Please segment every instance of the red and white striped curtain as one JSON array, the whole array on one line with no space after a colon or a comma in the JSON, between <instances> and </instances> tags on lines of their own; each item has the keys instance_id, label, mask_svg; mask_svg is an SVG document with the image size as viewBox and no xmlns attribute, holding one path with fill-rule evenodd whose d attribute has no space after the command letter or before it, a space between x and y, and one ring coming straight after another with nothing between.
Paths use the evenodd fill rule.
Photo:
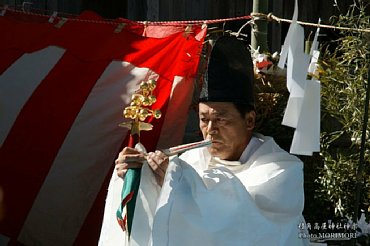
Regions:
<instances>
[{"instance_id":1,"label":"red and white striped curtain","mask_svg":"<svg viewBox=\"0 0 370 246\"><path fill-rule=\"evenodd\" d=\"M3 194L4 216L0 223L0 245L19 243L26 245L97 245L100 231L107 188L117 154L128 141L128 130L117 126L123 121L122 111L129 103L132 95L142 80L157 79L157 86L154 93L158 100L152 107L163 111L160 120L149 120L154 126L153 131L141 133L142 142L148 150L172 146L181 143L193 90L193 86L206 29L194 24L185 34L186 25L169 25L143 24L121 19L107 22L92 12L85 12L77 17L67 19L57 18L51 21L48 16L36 15L7 10L4 16L0 16L0 187Z\"/></svg>"}]
</instances>

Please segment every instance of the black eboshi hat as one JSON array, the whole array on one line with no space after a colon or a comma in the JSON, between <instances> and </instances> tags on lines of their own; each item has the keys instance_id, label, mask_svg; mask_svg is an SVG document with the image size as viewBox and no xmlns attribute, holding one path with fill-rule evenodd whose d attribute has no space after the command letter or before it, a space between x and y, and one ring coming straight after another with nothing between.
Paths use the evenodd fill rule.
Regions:
<instances>
[{"instance_id":1,"label":"black eboshi hat","mask_svg":"<svg viewBox=\"0 0 370 246\"><path fill-rule=\"evenodd\" d=\"M248 51L243 42L235 37L227 36L222 36L216 40L211 52L208 65L199 99L200 102L230 102L248 105L254 108L254 95L253 91L254 83L253 84L254 78L253 65L250 52Z\"/></svg>"}]
</instances>

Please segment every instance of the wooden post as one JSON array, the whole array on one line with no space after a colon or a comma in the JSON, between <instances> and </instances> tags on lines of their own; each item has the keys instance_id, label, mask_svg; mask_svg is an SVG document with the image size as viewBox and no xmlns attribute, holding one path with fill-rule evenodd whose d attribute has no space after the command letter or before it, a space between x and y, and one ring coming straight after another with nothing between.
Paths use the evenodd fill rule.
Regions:
<instances>
[{"instance_id":1,"label":"wooden post","mask_svg":"<svg viewBox=\"0 0 370 246\"><path fill-rule=\"evenodd\" d=\"M257 49L259 46L260 48L259 52L268 51L267 39L268 25L267 27L268 24L266 20L260 20L256 19L255 22L256 25L252 28L251 35L251 45L253 49ZM253 3L253 13L259 13L268 14L268 0L254 0Z\"/></svg>"},{"instance_id":2,"label":"wooden post","mask_svg":"<svg viewBox=\"0 0 370 246\"><path fill-rule=\"evenodd\" d=\"M282 31L281 24L275 21L271 21L271 34L269 38L270 43L271 45L270 50L271 48L271 53L278 52L282 51L281 50L282 40L281 42ZM273 14L277 16L283 16L283 0L276 0L272 2L272 4Z\"/></svg>"},{"instance_id":3,"label":"wooden post","mask_svg":"<svg viewBox=\"0 0 370 246\"><path fill-rule=\"evenodd\" d=\"M58 1L56 0L47 0L46 5L46 10L50 11L52 13L53 11L57 11L58 9ZM65 12L69 12L70 11L69 9Z\"/></svg>"},{"instance_id":4,"label":"wooden post","mask_svg":"<svg viewBox=\"0 0 370 246\"><path fill-rule=\"evenodd\" d=\"M147 10L148 12L147 1L145 0L128 0L127 3L127 18L131 20L142 21L148 20L147 19Z\"/></svg>"},{"instance_id":5,"label":"wooden post","mask_svg":"<svg viewBox=\"0 0 370 246\"><path fill-rule=\"evenodd\" d=\"M363 121L360 152L359 164L357 168L356 176L355 197L354 212L354 216L353 221L357 224L359 217L362 214L359 214L360 206L361 195L364 183L364 173L365 163L366 141L366 135L369 117L369 112L370 90L370 67L368 70L368 79L367 84L365 84L366 92L365 98L364 115ZM352 240L352 245L355 245L356 240Z\"/></svg>"},{"instance_id":6,"label":"wooden post","mask_svg":"<svg viewBox=\"0 0 370 246\"><path fill-rule=\"evenodd\" d=\"M148 6L147 13L147 20L150 21L159 21L160 19L160 5L159 0L153 0L151 1L147 1Z\"/></svg>"}]
</instances>

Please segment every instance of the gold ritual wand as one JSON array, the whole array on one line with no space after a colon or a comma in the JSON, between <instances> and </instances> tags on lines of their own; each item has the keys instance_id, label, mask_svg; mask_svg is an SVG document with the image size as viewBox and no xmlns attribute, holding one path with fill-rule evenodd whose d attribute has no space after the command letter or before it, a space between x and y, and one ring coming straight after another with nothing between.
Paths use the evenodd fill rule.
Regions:
<instances>
[{"instance_id":1,"label":"gold ritual wand","mask_svg":"<svg viewBox=\"0 0 370 246\"><path fill-rule=\"evenodd\" d=\"M140 142L140 131L144 130L147 131L152 130L153 125L144 121L149 117L152 116L158 120L161 116L161 111L157 109L150 109L149 107L153 105L156 101L156 97L152 94L156 86L156 80L149 80L147 81L142 81L139 88L132 96L130 105L125 108L123 112L124 117L131 120L120 124L121 127L126 127L130 129L130 137L128 146L134 148L136 144ZM140 177L141 171L139 167L134 169L129 169L125 175L125 177L121 194L121 203L119 208L116 213L118 222L123 230L126 230L130 236L135 206L136 198L140 182ZM124 213L125 209L127 213Z\"/></svg>"}]
</instances>

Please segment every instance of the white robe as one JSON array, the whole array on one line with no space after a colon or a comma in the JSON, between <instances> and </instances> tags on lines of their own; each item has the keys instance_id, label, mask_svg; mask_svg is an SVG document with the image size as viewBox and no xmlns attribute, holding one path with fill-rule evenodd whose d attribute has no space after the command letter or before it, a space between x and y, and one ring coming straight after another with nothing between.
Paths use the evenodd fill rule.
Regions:
<instances>
[{"instance_id":1,"label":"white robe","mask_svg":"<svg viewBox=\"0 0 370 246\"><path fill-rule=\"evenodd\" d=\"M280 148L271 137L259 136L260 146L252 152L245 163L224 161L211 157L206 147L189 151L178 157L171 159L162 188L157 185L151 171L147 165L143 165L141 181L135 212L130 241L121 245L152 245L156 246L169 245L183 246L194 245L210 246L225 245L262 246L281 245L294 246L304 245L308 243L299 238L299 224L305 221L302 216L304 202L303 179L303 164L298 158L289 154Z\"/></svg>"}]
</instances>

